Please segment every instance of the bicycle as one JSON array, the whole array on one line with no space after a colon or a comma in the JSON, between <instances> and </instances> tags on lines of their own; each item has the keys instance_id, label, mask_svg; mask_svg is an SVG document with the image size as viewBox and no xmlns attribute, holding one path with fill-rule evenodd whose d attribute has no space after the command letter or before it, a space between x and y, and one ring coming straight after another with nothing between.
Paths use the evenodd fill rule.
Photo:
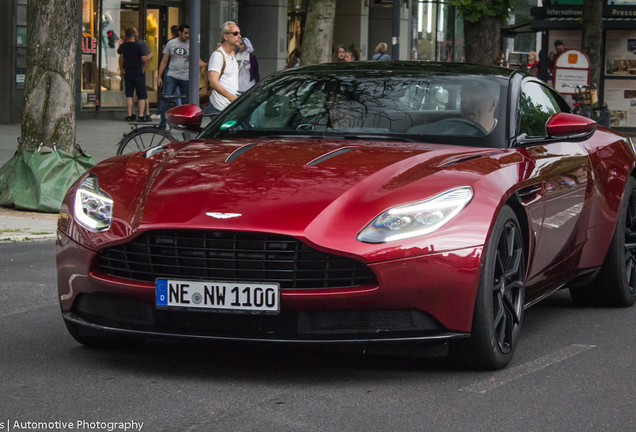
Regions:
<instances>
[{"instance_id":1,"label":"bicycle","mask_svg":"<svg viewBox=\"0 0 636 432\"><path fill-rule=\"evenodd\" d=\"M573 96L573 113L592 119L602 126L609 127L610 125L610 112L606 103L603 107L599 105L597 97L597 88L595 84L590 85L576 86L574 95Z\"/></svg>"},{"instance_id":2,"label":"bicycle","mask_svg":"<svg viewBox=\"0 0 636 432\"><path fill-rule=\"evenodd\" d=\"M171 133L172 129L168 124L168 129L159 128L159 124L149 124L146 122L129 122L132 131L123 135L122 139L118 144L117 155L132 153L160 145L166 142L171 143L179 142L179 139ZM162 99L169 101L171 105L177 99L184 98L187 96L179 95L162 95ZM155 138L158 141L155 143Z\"/></svg>"}]
</instances>

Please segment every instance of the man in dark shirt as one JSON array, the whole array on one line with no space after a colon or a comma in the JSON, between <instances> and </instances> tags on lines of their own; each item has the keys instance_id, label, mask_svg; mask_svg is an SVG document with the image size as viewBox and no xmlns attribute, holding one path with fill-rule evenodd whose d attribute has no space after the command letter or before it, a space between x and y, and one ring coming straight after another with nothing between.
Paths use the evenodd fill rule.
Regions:
<instances>
[{"instance_id":1,"label":"man in dark shirt","mask_svg":"<svg viewBox=\"0 0 636 432\"><path fill-rule=\"evenodd\" d=\"M136 90L138 99L138 104L140 116L139 121L145 121L143 114L147 100L147 92L145 78L143 71L143 65L150 60L152 53L146 54L140 44L136 43L135 32L133 28L128 28L125 34L126 38L124 43L118 49L118 54L120 54L119 63L120 69L124 77L125 85L126 102L128 115L125 119L127 121L136 121L136 116L132 114L134 90Z\"/></svg>"}]
</instances>

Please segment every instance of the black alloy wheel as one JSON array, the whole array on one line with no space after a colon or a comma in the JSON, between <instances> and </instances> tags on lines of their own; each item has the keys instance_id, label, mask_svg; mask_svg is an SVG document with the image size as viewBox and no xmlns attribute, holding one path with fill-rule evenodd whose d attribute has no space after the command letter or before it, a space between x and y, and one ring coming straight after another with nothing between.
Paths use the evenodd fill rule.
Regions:
<instances>
[{"instance_id":1,"label":"black alloy wheel","mask_svg":"<svg viewBox=\"0 0 636 432\"><path fill-rule=\"evenodd\" d=\"M502 353L509 353L517 340L521 326L521 318L523 310L524 291L525 287L523 261L523 247L520 233L517 225L511 219L505 225L497 246L493 292L493 323L499 348Z\"/></svg>"},{"instance_id":2,"label":"black alloy wheel","mask_svg":"<svg viewBox=\"0 0 636 432\"><path fill-rule=\"evenodd\" d=\"M459 341L450 347L451 359L466 367L491 370L504 368L511 360L521 332L525 298L525 251L522 233L518 220L513 210L504 204L494 225L485 249L485 253L475 304L470 338Z\"/></svg>"},{"instance_id":3,"label":"black alloy wheel","mask_svg":"<svg viewBox=\"0 0 636 432\"><path fill-rule=\"evenodd\" d=\"M624 251L625 273L627 281L627 288L632 296L636 296L636 189L632 189L629 195L625 220Z\"/></svg>"},{"instance_id":4,"label":"black alloy wheel","mask_svg":"<svg viewBox=\"0 0 636 432\"><path fill-rule=\"evenodd\" d=\"M570 287L570 294L575 303L580 306L597 307L630 307L636 302L636 179L629 176L617 215L616 227L603 264L593 283L585 286L576 286Z\"/></svg>"}]
</instances>

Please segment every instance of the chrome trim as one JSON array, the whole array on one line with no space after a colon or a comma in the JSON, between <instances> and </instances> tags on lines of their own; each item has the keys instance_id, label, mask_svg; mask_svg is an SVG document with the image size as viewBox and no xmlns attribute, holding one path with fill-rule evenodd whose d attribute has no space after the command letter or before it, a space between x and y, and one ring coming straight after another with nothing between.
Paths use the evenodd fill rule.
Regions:
<instances>
[{"instance_id":1,"label":"chrome trim","mask_svg":"<svg viewBox=\"0 0 636 432\"><path fill-rule=\"evenodd\" d=\"M314 166L329 159L345 153L360 148L357 146L346 146L348 147L343 147L333 151L327 153L313 160L306 164L308 166Z\"/></svg>"},{"instance_id":2,"label":"chrome trim","mask_svg":"<svg viewBox=\"0 0 636 432\"><path fill-rule=\"evenodd\" d=\"M359 343L426 341L443 341L470 337L470 333L449 333L431 336L413 337L405 337L374 339L282 339L256 338L230 337L217 336L195 335L172 333L164 333L125 329L114 328L90 323L70 312L63 312L63 318L73 323L97 330L133 335L153 337L180 338L234 341L261 342L286 343Z\"/></svg>"},{"instance_id":3,"label":"chrome trim","mask_svg":"<svg viewBox=\"0 0 636 432\"><path fill-rule=\"evenodd\" d=\"M242 146L233 152L226 158L225 163L230 163L234 161L240 157L243 154L256 146L258 144L247 144Z\"/></svg>"},{"instance_id":4,"label":"chrome trim","mask_svg":"<svg viewBox=\"0 0 636 432\"><path fill-rule=\"evenodd\" d=\"M70 290L68 294L62 295L61 294L60 299L63 301L70 299L73 295L73 288L72 284L73 280L77 277L88 277L85 275L77 274L73 274L69 279L69 284Z\"/></svg>"},{"instance_id":5,"label":"chrome trim","mask_svg":"<svg viewBox=\"0 0 636 432\"><path fill-rule=\"evenodd\" d=\"M233 213L225 213L207 212L206 215L217 219L226 219L243 216L241 215L243 214Z\"/></svg>"}]
</instances>

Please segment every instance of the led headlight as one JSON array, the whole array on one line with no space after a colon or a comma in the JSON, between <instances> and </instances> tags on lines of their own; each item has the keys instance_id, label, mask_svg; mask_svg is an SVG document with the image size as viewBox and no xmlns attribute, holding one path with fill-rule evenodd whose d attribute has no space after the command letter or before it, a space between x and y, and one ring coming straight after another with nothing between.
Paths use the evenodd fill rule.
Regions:
<instances>
[{"instance_id":1,"label":"led headlight","mask_svg":"<svg viewBox=\"0 0 636 432\"><path fill-rule=\"evenodd\" d=\"M108 230L112 224L113 206L113 200L107 193L101 190L98 185L97 178L94 174L90 174L80 184L75 193L74 210L74 216L76 221L84 227L92 231L98 232Z\"/></svg>"},{"instance_id":2,"label":"led headlight","mask_svg":"<svg viewBox=\"0 0 636 432\"><path fill-rule=\"evenodd\" d=\"M365 227L357 236L358 241L370 243L379 243L395 241L420 236L433 232L448 222L462 210L471 200L473 196L473 189L469 186L464 186L451 189L428 199L392 208L383 213Z\"/></svg>"}]
</instances>

